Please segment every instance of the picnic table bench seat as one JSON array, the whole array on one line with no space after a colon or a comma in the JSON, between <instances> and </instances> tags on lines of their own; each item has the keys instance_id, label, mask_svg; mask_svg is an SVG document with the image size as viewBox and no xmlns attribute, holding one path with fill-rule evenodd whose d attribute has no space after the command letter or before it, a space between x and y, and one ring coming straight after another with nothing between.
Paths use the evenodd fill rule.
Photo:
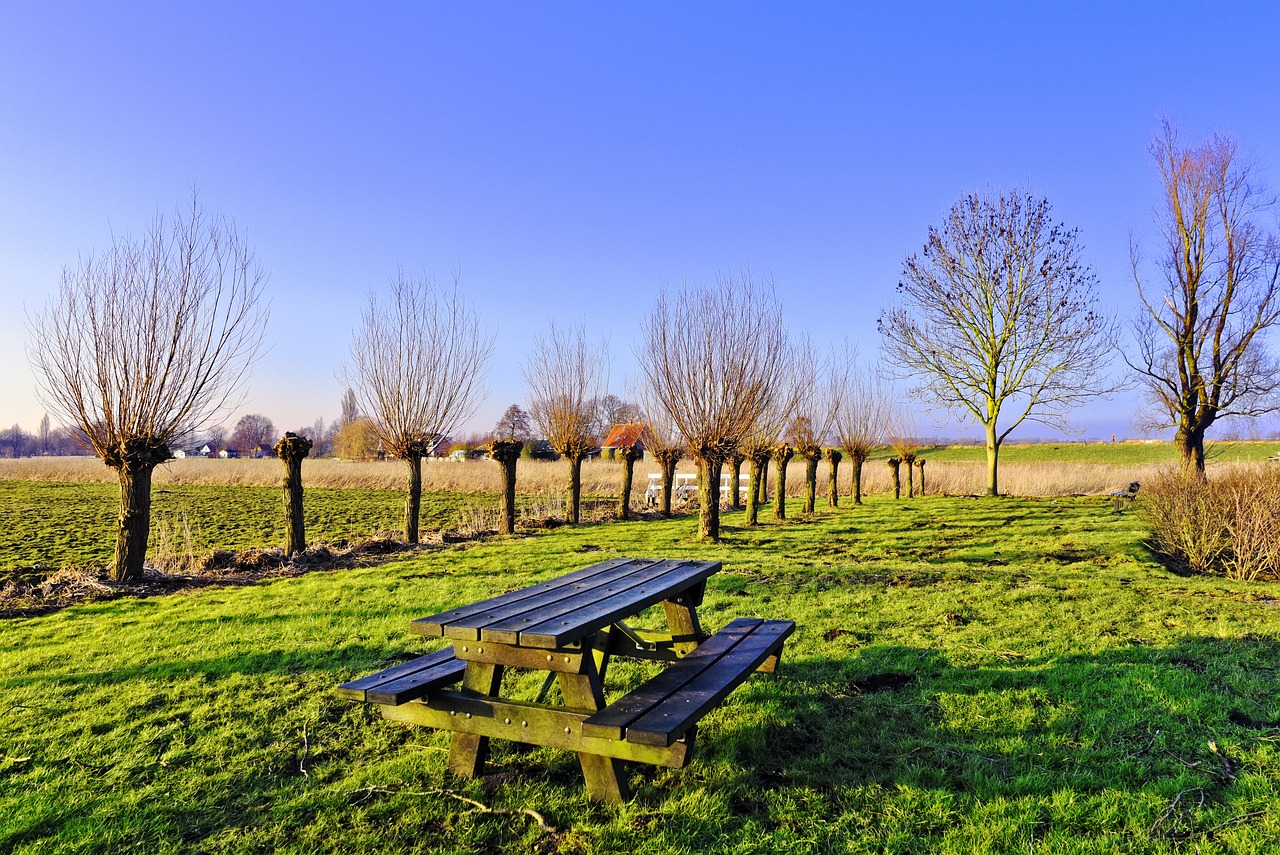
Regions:
<instances>
[{"instance_id":1,"label":"picnic table bench seat","mask_svg":"<svg viewBox=\"0 0 1280 855\"><path fill-rule=\"evenodd\" d=\"M424 655L372 674L342 684L337 690L339 696L353 700L395 706L424 697L434 691L461 682L467 664L454 656L454 648L450 646L436 652Z\"/></svg>"},{"instance_id":2,"label":"picnic table bench seat","mask_svg":"<svg viewBox=\"0 0 1280 855\"><path fill-rule=\"evenodd\" d=\"M741 618L733 621L684 657L628 694L586 719L582 725L583 736L622 740L636 744L667 747L678 741L740 684L761 667L770 672L775 670L783 643L796 627L793 621Z\"/></svg>"}]
</instances>

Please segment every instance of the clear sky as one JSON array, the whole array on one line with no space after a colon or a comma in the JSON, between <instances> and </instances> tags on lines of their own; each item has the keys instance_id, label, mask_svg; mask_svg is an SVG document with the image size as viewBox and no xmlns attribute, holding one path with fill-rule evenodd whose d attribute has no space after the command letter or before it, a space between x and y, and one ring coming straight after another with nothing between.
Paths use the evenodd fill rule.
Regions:
<instances>
[{"instance_id":1,"label":"clear sky","mask_svg":"<svg viewBox=\"0 0 1280 855\"><path fill-rule=\"evenodd\" d=\"M384 287L397 266L428 270L445 283L458 271L462 288L498 337L486 400L471 428L488 428L508 404L525 400L521 366L533 338L554 317L610 339L614 388L624 395L640 321L662 286L745 269L774 277L791 325L825 344L849 336L874 355L876 313L891 301L902 261L963 192L1020 187L1049 197L1058 218L1079 228L1109 309L1127 316L1136 302L1128 260L1129 235L1149 236L1158 190L1147 146L1162 114L1177 120L1190 140L1216 130L1232 132L1280 187L1280 6L1267 2L619 3L78 3L8 0L0 6L0 422L34 430L42 414L26 354L25 312L38 310L56 289L62 268L121 234L141 232L158 211L171 212L197 185L204 208L236 219L269 274L270 350L254 368L242 412L263 412L283 430L338 416L342 389L335 376L369 289ZM1076 420L1089 436L1129 435L1132 400L1123 398L1082 410Z\"/></svg>"}]
</instances>

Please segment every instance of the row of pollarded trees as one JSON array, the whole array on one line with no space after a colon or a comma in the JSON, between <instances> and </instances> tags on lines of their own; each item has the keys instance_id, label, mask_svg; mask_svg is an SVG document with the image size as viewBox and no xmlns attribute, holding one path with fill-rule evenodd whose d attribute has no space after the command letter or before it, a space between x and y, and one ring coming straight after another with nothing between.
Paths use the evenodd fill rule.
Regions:
<instances>
[{"instance_id":1,"label":"row of pollarded trees","mask_svg":"<svg viewBox=\"0 0 1280 855\"><path fill-rule=\"evenodd\" d=\"M116 238L109 250L64 270L58 294L30 322L29 356L38 373L45 403L118 474L122 495L113 575L123 579L141 573L148 535L151 473L175 444L228 407L261 345L267 311L261 300L262 273L233 223L204 215L193 197L189 211L158 220L142 239ZM901 302L879 316L889 360L921 399L972 418L986 427L990 493L996 495L999 448L1011 430L1028 420L1057 425L1076 402L1112 388L1102 377L1117 334L1101 310L1077 232L1053 220L1047 200L1012 192L963 198L902 269ZM1273 199L1232 139L1220 135L1187 147L1167 122L1151 146L1164 190L1159 220L1164 241L1150 276L1135 247L1132 257L1142 308L1134 328L1138 353L1128 357L1163 424L1172 425L1187 468L1203 476L1205 431L1226 415L1254 416L1275 410L1280 368L1265 338L1280 321L1280 242L1268 215ZM703 535L719 537L717 489L722 466L742 456L756 472L764 460L786 458L769 423L788 408L776 398L796 365L773 291L742 277L662 294L646 325L641 357L653 422L670 426L672 444L685 447L699 465ZM400 276L391 303L371 302L348 365L387 449L410 462L405 534L415 537L421 458L474 401L492 343L456 294L414 305L420 286ZM445 347L420 347L423 330L438 332Z\"/></svg>"}]
</instances>

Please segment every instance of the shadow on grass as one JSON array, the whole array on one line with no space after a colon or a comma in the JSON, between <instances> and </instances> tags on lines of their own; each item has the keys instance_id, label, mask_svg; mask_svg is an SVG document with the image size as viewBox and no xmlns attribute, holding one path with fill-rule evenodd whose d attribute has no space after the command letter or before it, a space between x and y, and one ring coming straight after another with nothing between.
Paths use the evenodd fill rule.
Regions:
<instances>
[{"instance_id":1,"label":"shadow on grass","mask_svg":"<svg viewBox=\"0 0 1280 855\"><path fill-rule=\"evenodd\" d=\"M781 678L772 682L757 677L730 702L738 710L708 723L694 760L719 766L717 780L730 786L736 813L762 817L783 793L826 793L835 812L841 795L861 790L890 794L905 788L947 793L946 799L971 805L1015 799L1047 800L1062 791L1165 808L1178 793L1195 793L1184 805L1142 820L1154 836L1180 839L1203 834L1222 818L1208 813L1216 807L1247 802L1260 783L1240 780L1252 773L1267 775L1269 746L1280 734L1280 708L1273 689L1280 645L1273 639L1189 637L1169 648L1134 647L1084 655L954 664L937 651L901 646L865 647L855 660L801 660L785 663Z\"/></svg>"}]
</instances>

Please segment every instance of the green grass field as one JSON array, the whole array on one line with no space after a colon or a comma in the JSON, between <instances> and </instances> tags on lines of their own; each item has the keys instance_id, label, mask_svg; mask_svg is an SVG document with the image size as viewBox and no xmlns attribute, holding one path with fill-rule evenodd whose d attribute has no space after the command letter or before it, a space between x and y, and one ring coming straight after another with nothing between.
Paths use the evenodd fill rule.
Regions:
<instances>
[{"instance_id":1,"label":"green grass field","mask_svg":"<svg viewBox=\"0 0 1280 855\"><path fill-rule=\"evenodd\" d=\"M0 481L0 576L15 568L105 565L112 559L119 499L119 486L107 483L51 483L28 481ZM163 551L167 545L200 554L216 549L242 549L282 546L284 537L284 518L280 488L241 486L157 485L153 489L151 547ZM332 543L368 539L380 532L402 531L404 500L403 491L312 489L305 494L308 541ZM453 525L459 511L472 497L437 493L424 495L420 525L428 532Z\"/></svg>"},{"instance_id":2,"label":"green grass field","mask_svg":"<svg viewBox=\"0 0 1280 855\"><path fill-rule=\"evenodd\" d=\"M1013 444L1001 446L1000 462L1015 463L1090 463L1120 465L1175 464L1179 459L1177 449L1170 443L1123 442L1119 443L1057 443ZM1210 462L1261 462L1280 452L1280 442L1209 442L1206 447L1206 456ZM951 446L924 449L920 455L931 461L986 461L985 446ZM872 459L887 459L892 453L882 448Z\"/></svg>"},{"instance_id":3,"label":"green grass field","mask_svg":"<svg viewBox=\"0 0 1280 855\"><path fill-rule=\"evenodd\" d=\"M1177 577L1149 558L1136 517L1112 513L1105 499L925 499L901 504L876 496L864 506L747 530L729 513L720 546L696 543L692 518L577 527L433 549L389 564L163 598L113 600L0 623L5 701L0 738L0 852L969 852L1139 853L1280 851L1280 685L1280 584ZM634 767L635 799L619 808L588 803L574 756L495 742L489 778L456 782L445 775L446 735L392 725L364 706L334 697L334 685L436 644L408 633L411 618L544 579L616 555L720 559L700 615L709 630L747 615L797 620L777 681L755 676L702 722L696 759L684 770ZM609 679L615 692L637 685L647 667L619 665ZM537 679L516 674L508 691L533 698ZM521 809L539 810L556 830L542 831ZM501 812L483 812L445 789Z\"/></svg>"}]
</instances>

